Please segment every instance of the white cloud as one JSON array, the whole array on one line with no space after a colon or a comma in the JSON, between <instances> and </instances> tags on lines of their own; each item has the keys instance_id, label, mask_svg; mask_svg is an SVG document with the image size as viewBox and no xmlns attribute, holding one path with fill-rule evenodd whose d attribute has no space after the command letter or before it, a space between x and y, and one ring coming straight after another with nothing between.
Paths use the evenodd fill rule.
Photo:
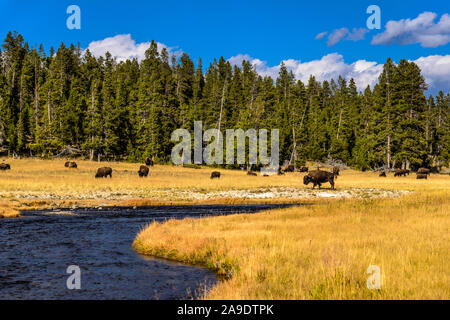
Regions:
<instances>
[{"instance_id":1,"label":"white cloud","mask_svg":"<svg viewBox=\"0 0 450 320\"><path fill-rule=\"evenodd\" d=\"M359 41L364 39L365 35L365 34L369 32L369 30L365 28L353 28L351 32L347 28L343 27L345 28L336 29L331 32L328 36L327 41L327 46L332 46L341 41L344 40ZM315 37L316 40L324 38L324 36L328 33L326 32L322 32Z\"/></svg>"},{"instance_id":2,"label":"white cloud","mask_svg":"<svg viewBox=\"0 0 450 320\"><path fill-rule=\"evenodd\" d=\"M103 56L108 52L119 61L124 61L130 59L137 58L140 62L145 56L145 52L150 46L151 42L147 42L137 43L132 39L130 34L123 34L103 39L104 40L94 41L89 44L88 48L93 55L97 57ZM158 51L161 52L162 49L165 48L169 51L169 53L177 56L181 55L181 50L174 51L175 48L171 48L161 43L157 42Z\"/></svg>"},{"instance_id":3,"label":"white cloud","mask_svg":"<svg viewBox=\"0 0 450 320\"><path fill-rule=\"evenodd\" d=\"M365 28L354 28L352 29L353 33L349 33L346 39L348 40L355 41L363 40L365 36L365 34L369 32L369 30Z\"/></svg>"},{"instance_id":4,"label":"white cloud","mask_svg":"<svg viewBox=\"0 0 450 320\"><path fill-rule=\"evenodd\" d=\"M326 31L324 32L322 32L316 35L315 39L318 40L323 38L328 32Z\"/></svg>"},{"instance_id":5,"label":"white cloud","mask_svg":"<svg viewBox=\"0 0 450 320\"><path fill-rule=\"evenodd\" d=\"M438 14L431 12L423 12L414 19L402 19L398 21L391 20L386 23L385 31L374 36L371 43L389 45L394 44L405 45L419 43L423 47L436 47L450 43L450 14L443 14L437 23L434 22Z\"/></svg>"},{"instance_id":6,"label":"white cloud","mask_svg":"<svg viewBox=\"0 0 450 320\"><path fill-rule=\"evenodd\" d=\"M333 46L334 45L342 40L348 35L349 31L347 28L341 28L333 31L328 37L327 45L329 46Z\"/></svg>"},{"instance_id":7,"label":"white cloud","mask_svg":"<svg viewBox=\"0 0 450 320\"><path fill-rule=\"evenodd\" d=\"M317 81L321 81L333 79L337 79L339 75L347 79L354 78L354 79L359 90L364 90L368 85L372 87L377 83L379 75L383 68L383 64L365 60L359 60L349 64L345 62L343 56L337 53L333 53L325 56L318 60L314 60L307 62L303 62L293 59L284 60L286 67L294 73L296 79L300 80L305 83L308 82L310 75L314 75ZM427 83L431 85L428 93L436 94L439 89L445 92L450 92L450 55L441 56L437 55L435 56L422 57L414 61L421 69ZM241 65L243 60L250 61L255 67L257 72L263 76L271 76L274 80L278 76L280 65L274 66L269 66L267 62L252 58L248 55L241 54L228 59L232 65Z\"/></svg>"}]
</instances>

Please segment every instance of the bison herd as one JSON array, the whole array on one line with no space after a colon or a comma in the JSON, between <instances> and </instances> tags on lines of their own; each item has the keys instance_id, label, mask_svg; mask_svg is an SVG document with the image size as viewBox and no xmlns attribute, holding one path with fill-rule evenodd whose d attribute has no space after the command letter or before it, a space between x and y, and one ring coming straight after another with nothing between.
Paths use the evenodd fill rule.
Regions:
<instances>
[{"instance_id":1,"label":"bison herd","mask_svg":"<svg viewBox=\"0 0 450 320\"><path fill-rule=\"evenodd\" d=\"M340 175L340 168L337 166L332 167L330 171L322 170L319 168L310 171L308 167L302 166L296 171L307 174L303 178L303 183L306 185L313 183L313 189L317 186L321 189L321 184L325 183L329 183L334 191L335 180ZM431 173L439 173L439 167L434 167L432 168L419 168L416 172L416 179L427 179ZM144 161L145 165L141 165L137 173L139 177L148 177L150 169L149 166L153 166L153 160L147 157ZM102 167L97 169L95 176L95 178L112 178L112 168L108 167ZM295 168L294 165L287 165L283 167L280 165L277 171L278 175L283 175L287 172L295 172ZM408 176L412 172L407 169L397 169L394 171L394 177ZM78 168L76 161L68 161L63 165L67 168ZM0 163L0 170L4 171L7 170L11 170L10 164L4 163ZM211 172L210 179L220 178L222 174L218 171ZM247 170L247 176L258 176L252 169ZM384 170L379 173L379 177L387 177L387 172ZM263 174L264 178L268 176L268 174Z\"/></svg>"},{"instance_id":2,"label":"bison herd","mask_svg":"<svg viewBox=\"0 0 450 320\"><path fill-rule=\"evenodd\" d=\"M434 167L430 169L426 168L422 167L424 168L419 168L416 173L416 179L427 179L429 174L434 173L439 173L439 169L438 167ZM394 177L398 177L405 176L409 175L412 171L408 169L396 169L394 172ZM379 177L387 177L386 171L382 171L379 175Z\"/></svg>"}]
</instances>

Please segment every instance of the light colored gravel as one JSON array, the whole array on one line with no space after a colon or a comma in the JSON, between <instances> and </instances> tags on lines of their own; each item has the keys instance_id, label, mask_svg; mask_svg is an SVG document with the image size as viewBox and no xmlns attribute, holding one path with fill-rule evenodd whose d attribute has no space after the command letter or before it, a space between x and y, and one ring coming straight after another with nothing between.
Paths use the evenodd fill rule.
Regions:
<instances>
[{"instance_id":1,"label":"light colored gravel","mask_svg":"<svg viewBox=\"0 0 450 320\"><path fill-rule=\"evenodd\" d=\"M412 191L400 190L389 190L370 188L352 188L343 190L319 189L287 187L266 187L262 188L237 190L207 191L199 189L190 190L170 189L136 190L121 190L120 192L102 191L89 192L75 195L71 194L58 194L39 192L0 192L0 198L10 198L36 200L123 200L141 198L160 200L204 200L220 198L253 199L275 199L279 198L300 199L323 198L367 198L398 197L409 193Z\"/></svg>"}]
</instances>

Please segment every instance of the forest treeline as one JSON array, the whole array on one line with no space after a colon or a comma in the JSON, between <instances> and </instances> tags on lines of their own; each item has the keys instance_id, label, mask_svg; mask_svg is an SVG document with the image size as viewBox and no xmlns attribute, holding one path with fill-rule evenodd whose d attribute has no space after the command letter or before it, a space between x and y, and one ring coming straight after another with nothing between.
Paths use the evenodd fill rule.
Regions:
<instances>
[{"instance_id":1,"label":"forest treeline","mask_svg":"<svg viewBox=\"0 0 450 320\"><path fill-rule=\"evenodd\" d=\"M51 157L67 146L73 146L84 151L90 159L117 159L137 161L149 156L156 162L165 163L170 161L171 150L175 143L170 140L172 131L178 128L193 130L193 121L202 121L204 130L220 126L221 130L236 128L249 129L280 129L280 160L294 161L299 165L308 160L334 159L358 168L440 165L448 165L450 154L450 94L441 92L436 96L425 97L426 84L418 65L402 59L397 66L388 58L377 84L359 93L354 79L347 80L341 77L320 83L312 75L307 83L300 82L282 63L277 79L259 76L249 61L244 61L241 66L233 66L222 57L203 69L201 60L195 65L186 52L177 58L164 49L158 51L157 44L153 41L140 62L136 59L117 62L110 54L97 58L73 44L68 47L62 43L56 51L52 48L46 53L43 46L30 47L19 33L9 32L4 40L0 54L0 149L12 155Z\"/></svg>"}]
</instances>

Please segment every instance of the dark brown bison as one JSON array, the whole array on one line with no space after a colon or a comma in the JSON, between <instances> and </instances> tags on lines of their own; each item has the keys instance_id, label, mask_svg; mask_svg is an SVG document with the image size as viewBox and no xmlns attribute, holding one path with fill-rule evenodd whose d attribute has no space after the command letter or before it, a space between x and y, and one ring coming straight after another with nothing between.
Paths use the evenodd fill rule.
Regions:
<instances>
[{"instance_id":1,"label":"dark brown bison","mask_svg":"<svg viewBox=\"0 0 450 320\"><path fill-rule=\"evenodd\" d=\"M295 170L295 166L292 164L290 164L286 166L285 167L283 171L286 172L294 172Z\"/></svg>"},{"instance_id":2,"label":"dark brown bison","mask_svg":"<svg viewBox=\"0 0 450 320\"><path fill-rule=\"evenodd\" d=\"M319 170L320 169L312 171L311 172L310 170L308 174L304 176L303 181L304 184L307 185L311 182L313 183L313 190L317 184L318 185L320 190L321 184L324 183L329 182L331 186L331 187L334 191L334 182L335 174L331 172Z\"/></svg>"},{"instance_id":3,"label":"dark brown bison","mask_svg":"<svg viewBox=\"0 0 450 320\"><path fill-rule=\"evenodd\" d=\"M422 168L424 167L420 168L419 168L417 172L419 174L426 174L426 175L430 174L430 169L426 168Z\"/></svg>"},{"instance_id":4,"label":"dark brown bison","mask_svg":"<svg viewBox=\"0 0 450 320\"><path fill-rule=\"evenodd\" d=\"M9 164L5 163L1 163L0 166L0 170L10 170L11 168Z\"/></svg>"},{"instance_id":5,"label":"dark brown bison","mask_svg":"<svg viewBox=\"0 0 450 320\"><path fill-rule=\"evenodd\" d=\"M427 179L428 175L429 174L417 173L416 179Z\"/></svg>"},{"instance_id":6,"label":"dark brown bison","mask_svg":"<svg viewBox=\"0 0 450 320\"><path fill-rule=\"evenodd\" d=\"M210 178L212 179L215 178L220 178L220 174L221 176L220 172L216 171L213 171L211 174Z\"/></svg>"},{"instance_id":7,"label":"dark brown bison","mask_svg":"<svg viewBox=\"0 0 450 320\"><path fill-rule=\"evenodd\" d=\"M386 177L386 171L385 173L384 171L380 173L379 176L380 177Z\"/></svg>"},{"instance_id":8,"label":"dark brown bison","mask_svg":"<svg viewBox=\"0 0 450 320\"><path fill-rule=\"evenodd\" d=\"M302 166L301 168L300 166L299 172L308 172L308 167Z\"/></svg>"},{"instance_id":9,"label":"dark brown bison","mask_svg":"<svg viewBox=\"0 0 450 320\"><path fill-rule=\"evenodd\" d=\"M72 168L77 168L77 166L76 162L72 161L68 161L65 163L65 167Z\"/></svg>"},{"instance_id":10,"label":"dark brown bison","mask_svg":"<svg viewBox=\"0 0 450 320\"><path fill-rule=\"evenodd\" d=\"M111 176L109 177L112 178L112 168L108 167L101 167L103 168L98 168L97 172L95 176L95 178L106 178L107 176Z\"/></svg>"},{"instance_id":11,"label":"dark brown bison","mask_svg":"<svg viewBox=\"0 0 450 320\"><path fill-rule=\"evenodd\" d=\"M332 170L332 171L336 178L337 178L338 175L339 177L340 169L340 168L336 166L334 166Z\"/></svg>"},{"instance_id":12,"label":"dark brown bison","mask_svg":"<svg viewBox=\"0 0 450 320\"><path fill-rule=\"evenodd\" d=\"M397 169L394 173L394 177L401 176L406 176L406 174L409 174L409 170L399 169Z\"/></svg>"},{"instance_id":13,"label":"dark brown bison","mask_svg":"<svg viewBox=\"0 0 450 320\"><path fill-rule=\"evenodd\" d=\"M257 176L257 174L256 173L251 171L247 171L247 175L252 176Z\"/></svg>"},{"instance_id":14,"label":"dark brown bison","mask_svg":"<svg viewBox=\"0 0 450 320\"><path fill-rule=\"evenodd\" d=\"M280 175L284 175L284 172L281 167L278 167L278 171L277 174Z\"/></svg>"},{"instance_id":15,"label":"dark brown bison","mask_svg":"<svg viewBox=\"0 0 450 320\"><path fill-rule=\"evenodd\" d=\"M149 168L147 166L143 165L141 165L138 172L139 177L147 177L149 172Z\"/></svg>"},{"instance_id":16,"label":"dark brown bison","mask_svg":"<svg viewBox=\"0 0 450 320\"><path fill-rule=\"evenodd\" d=\"M148 166L153 166L153 160L148 157L146 158L145 159L145 164Z\"/></svg>"}]
</instances>

